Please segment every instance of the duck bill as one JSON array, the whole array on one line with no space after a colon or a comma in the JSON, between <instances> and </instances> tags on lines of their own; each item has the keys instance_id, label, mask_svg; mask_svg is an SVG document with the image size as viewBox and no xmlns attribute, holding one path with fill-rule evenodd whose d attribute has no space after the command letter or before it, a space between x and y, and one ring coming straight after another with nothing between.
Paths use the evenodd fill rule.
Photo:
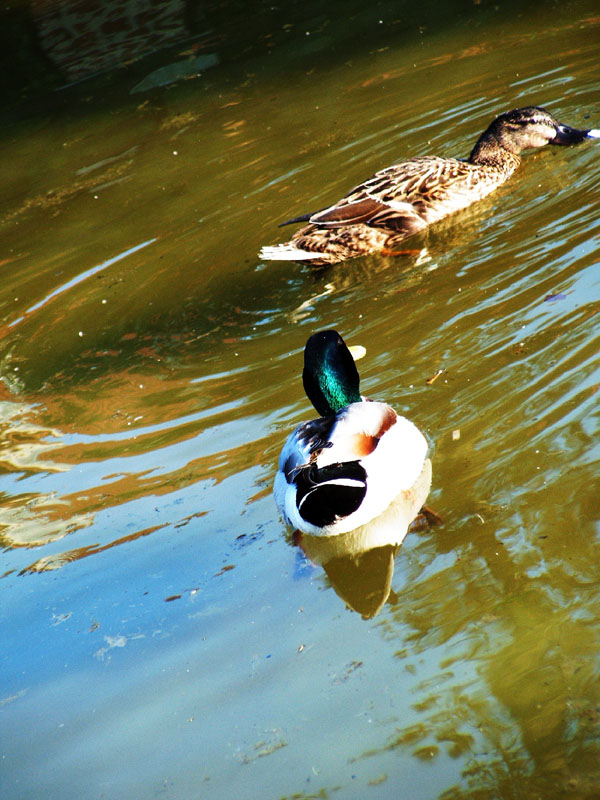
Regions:
<instances>
[{"instance_id":1,"label":"duck bill","mask_svg":"<svg viewBox=\"0 0 600 800\"><path fill-rule=\"evenodd\" d=\"M584 130L578 129L565 125L557 125L555 138L550 141L551 144L560 145L574 145L582 142L589 138L593 139L600 138L600 130Z\"/></svg>"}]
</instances>

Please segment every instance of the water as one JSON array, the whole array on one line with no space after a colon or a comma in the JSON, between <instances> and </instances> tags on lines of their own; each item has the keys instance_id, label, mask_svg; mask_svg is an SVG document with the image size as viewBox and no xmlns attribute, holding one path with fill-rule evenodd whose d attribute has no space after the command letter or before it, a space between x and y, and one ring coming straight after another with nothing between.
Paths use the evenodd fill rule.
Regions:
<instances>
[{"instance_id":1,"label":"water","mask_svg":"<svg viewBox=\"0 0 600 800\"><path fill-rule=\"evenodd\" d=\"M298 264L259 264L257 250L282 238L277 222L332 202L373 171L403 157L427 154L464 156L494 115L515 105L544 104L565 123L599 128L597 47L600 24L594 2L567 2L543 11L461 6L455 19L379 7L338 25L335 10L298 20L289 38L273 25L278 47L254 49L171 88L129 96L120 84L102 100L82 87L79 103L8 126L3 135L1 338L1 602L0 783L6 798L363 798L594 798L600 785L598 659L600 493L598 432L600 252L597 207L600 149L592 144L529 153L508 186L416 242L419 256L362 259L314 274ZM302 347L311 331L331 326L368 350L359 365L365 394L389 402L416 422L434 443L431 504L445 519L441 527L414 533L348 583L358 591L381 569L390 591L375 617L348 609L336 575L303 558L282 527L270 492L277 456L290 428L312 414L300 383Z\"/></svg>"}]
</instances>

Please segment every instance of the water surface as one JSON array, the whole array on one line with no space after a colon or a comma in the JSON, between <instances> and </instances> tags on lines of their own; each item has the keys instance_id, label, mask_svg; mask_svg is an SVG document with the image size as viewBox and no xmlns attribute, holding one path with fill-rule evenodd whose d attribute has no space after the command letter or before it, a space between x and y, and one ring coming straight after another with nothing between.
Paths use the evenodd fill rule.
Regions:
<instances>
[{"instance_id":1,"label":"water surface","mask_svg":"<svg viewBox=\"0 0 600 800\"><path fill-rule=\"evenodd\" d=\"M314 274L299 264L259 263L257 250L280 239L279 221L328 204L375 170L407 156L430 154L466 157L478 134L498 112L537 103L576 127L600 127L598 52L600 18L593 2L567 2L542 11L470 6L454 19L395 15L388 5L349 19L354 36L342 36L334 10L299 21L289 44L242 54L178 85L130 96L121 84L98 104L93 93L60 111L13 123L3 133L1 340L1 608L0 783L5 798L382 798L594 798L600 784L599 600L600 526L599 434L600 150L593 144L528 153L512 181L488 199L414 241L414 255L364 258ZM331 326L368 350L360 364L363 393L389 402L421 426L433 443L432 505L444 518L442 527L416 532L349 581L358 594L369 592L378 568L390 591L374 616L348 606L336 575L304 558L284 530L270 494L277 456L289 429L312 413L300 383L302 349L310 332Z\"/></svg>"}]
</instances>

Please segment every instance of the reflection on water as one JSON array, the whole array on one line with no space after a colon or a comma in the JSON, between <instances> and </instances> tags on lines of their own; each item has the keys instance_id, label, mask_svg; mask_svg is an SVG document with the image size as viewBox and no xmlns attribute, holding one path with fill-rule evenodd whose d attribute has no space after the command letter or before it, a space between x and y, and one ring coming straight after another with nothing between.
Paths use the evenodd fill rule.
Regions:
<instances>
[{"instance_id":1,"label":"reflection on water","mask_svg":"<svg viewBox=\"0 0 600 800\"><path fill-rule=\"evenodd\" d=\"M450 645L441 666L444 670L432 686L425 686L418 707L422 720L400 731L385 745L391 748L408 747L416 754L443 744L454 758L462 752L470 752L470 763L464 773L466 787L456 787L441 794L442 798L484 797L496 792L501 797L516 796L514 782L518 775L520 793L525 797L547 794L552 779L562 792L577 792L576 796L593 797L600 775L598 764L598 694L597 629L587 609L595 581L593 565L577 565L563 554L555 560L545 546L552 533L537 536L542 540L533 570L523 570L495 524L486 523L471 532L476 540L470 560L463 563L459 576L452 568L399 591L393 614L398 623L408 624L418 651L444 643ZM471 680L466 684L459 677L465 662L479 663L486 690ZM559 580L557 570L572 573L569 581ZM445 584L446 602L440 602L439 586ZM572 503L576 487L572 482L568 494ZM551 585L544 577L547 572L555 577ZM582 511L575 501L572 516Z\"/></svg>"},{"instance_id":2,"label":"reflection on water","mask_svg":"<svg viewBox=\"0 0 600 800\"><path fill-rule=\"evenodd\" d=\"M85 280L95 275L113 264L147 246L156 240L149 240L133 247L122 253L80 274L66 284L62 285L55 289L48 295L32 306L26 309L23 315L10 323L7 327L11 328L25 319L34 312L41 308L48 302Z\"/></svg>"},{"instance_id":3,"label":"reflection on water","mask_svg":"<svg viewBox=\"0 0 600 800\"><path fill-rule=\"evenodd\" d=\"M67 81L75 82L115 67L122 67L151 53L182 42L191 37L190 18L184 0L141 0L122 0L110 2L93 1L83 4L77 0L63 0L59 3L49 3L42 0L33 0L30 11L38 42L45 54ZM165 85L154 80L147 88ZM201 66L212 66L214 62L207 64L203 61ZM205 30L204 38L210 33ZM194 17L200 16L196 10ZM194 74L200 70L196 67Z\"/></svg>"},{"instance_id":4,"label":"reflection on water","mask_svg":"<svg viewBox=\"0 0 600 800\"><path fill-rule=\"evenodd\" d=\"M384 513L369 523L347 533L330 536L317 536L296 532L294 540L312 561L322 566L332 587L348 606L366 618L372 618L378 614L389 596L394 567L394 558L413 521L423 506L431 487L431 461L426 459L421 473L411 489L401 492Z\"/></svg>"},{"instance_id":5,"label":"reflection on water","mask_svg":"<svg viewBox=\"0 0 600 800\"><path fill-rule=\"evenodd\" d=\"M334 10L276 10L270 48L264 15L248 22L246 49L193 79L136 96L128 91L150 71L77 88L77 104L4 127L2 140L0 352L4 388L0 402L2 658L1 724L12 734L1 743L4 796L170 798L279 797L395 798L596 797L599 775L598 591L600 500L598 432L600 251L597 206L600 149L595 145L526 154L509 187L415 242L417 253L391 259L371 258L313 274L298 265L260 265L254 254L298 208L323 207L369 173L402 158L425 154L464 155L486 122L505 108L541 104L579 127L598 127L597 64L598 12L591 0L575 0L550 9L464 3L433 13L386 4L347 11L342 27ZM270 494L277 456L286 432L306 416L306 400L298 391L296 365L310 332L336 326L377 355L361 369L364 393L406 411L434 442L432 503L445 525L402 540L408 520L334 543L347 552L304 549L313 563L298 571Z\"/></svg>"}]
</instances>

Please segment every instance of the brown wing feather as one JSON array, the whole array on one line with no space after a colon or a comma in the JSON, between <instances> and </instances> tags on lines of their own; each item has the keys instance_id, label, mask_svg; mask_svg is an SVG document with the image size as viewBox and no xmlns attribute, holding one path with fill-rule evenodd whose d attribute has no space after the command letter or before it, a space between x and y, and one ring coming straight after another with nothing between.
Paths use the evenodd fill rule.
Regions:
<instances>
[{"instance_id":1,"label":"brown wing feather","mask_svg":"<svg viewBox=\"0 0 600 800\"><path fill-rule=\"evenodd\" d=\"M403 233L406 237L426 228L426 222L419 214L416 209L414 211L410 210L405 211L383 206L382 210L373 216L369 222L369 226L373 228L380 228L392 232Z\"/></svg>"},{"instance_id":2,"label":"brown wing feather","mask_svg":"<svg viewBox=\"0 0 600 800\"><path fill-rule=\"evenodd\" d=\"M293 235L290 242L291 246L307 253L323 254L311 258L310 266L324 266L365 254L395 247L402 240L425 229L429 225L483 198L504 182L518 166L519 160L516 156L500 168L458 160L425 156L398 163L381 170L353 189L344 197L332 206L298 218L292 221L309 221L307 225Z\"/></svg>"},{"instance_id":3,"label":"brown wing feather","mask_svg":"<svg viewBox=\"0 0 600 800\"><path fill-rule=\"evenodd\" d=\"M319 227L334 228L362 223L374 227L380 227L396 231L403 231L408 235L424 228L430 220L427 212L428 206L432 201L445 199L451 192L463 187L471 189L473 165L453 159L446 159L435 157L419 157L381 170L352 190L337 203L310 216L310 222Z\"/></svg>"},{"instance_id":4,"label":"brown wing feather","mask_svg":"<svg viewBox=\"0 0 600 800\"><path fill-rule=\"evenodd\" d=\"M324 211L313 214L310 218L310 222L319 226L332 227L362 223L369 224L371 219L380 212L389 212L389 206L379 202L369 197L362 196L356 202L344 203L333 206Z\"/></svg>"}]
</instances>

